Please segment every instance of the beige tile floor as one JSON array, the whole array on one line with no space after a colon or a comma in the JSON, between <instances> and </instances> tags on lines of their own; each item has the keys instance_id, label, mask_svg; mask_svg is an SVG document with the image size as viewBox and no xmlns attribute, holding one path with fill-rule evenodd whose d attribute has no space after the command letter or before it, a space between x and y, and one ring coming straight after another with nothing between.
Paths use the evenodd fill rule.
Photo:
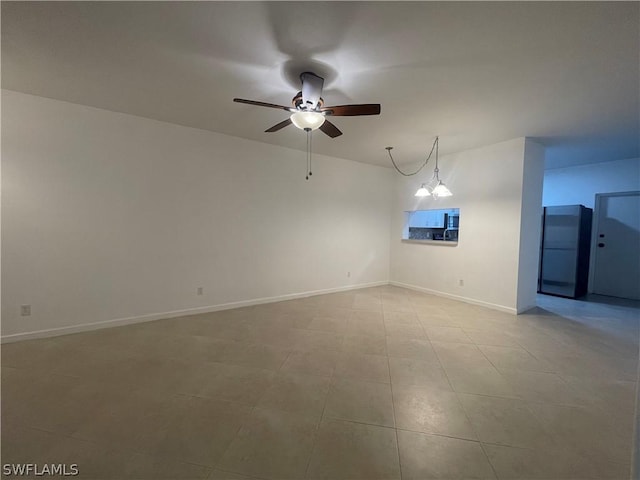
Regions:
<instances>
[{"instance_id":1,"label":"beige tile floor","mask_svg":"<svg viewBox=\"0 0 640 480\"><path fill-rule=\"evenodd\" d=\"M77 463L81 478L200 479L428 479L432 478L543 479L629 478L639 331L639 304L631 302L576 301L540 296L539 307L524 315L516 316L390 286L385 286L201 315L192 316L2 346L2 463Z\"/></svg>"}]
</instances>

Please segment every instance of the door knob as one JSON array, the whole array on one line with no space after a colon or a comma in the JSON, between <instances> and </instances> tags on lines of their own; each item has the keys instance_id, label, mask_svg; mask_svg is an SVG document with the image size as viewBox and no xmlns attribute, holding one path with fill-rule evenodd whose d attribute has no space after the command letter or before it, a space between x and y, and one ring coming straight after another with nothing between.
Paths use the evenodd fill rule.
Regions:
<instances>
[{"instance_id":1,"label":"door knob","mask_svg":"<svg viewBox=\"0 0 640 480\"><path fill-rule=\"evenodd\" d=\"M602 248L603 247L606 245L603 243L598 243L598 247Z\"/></svg>"}]
</instances>

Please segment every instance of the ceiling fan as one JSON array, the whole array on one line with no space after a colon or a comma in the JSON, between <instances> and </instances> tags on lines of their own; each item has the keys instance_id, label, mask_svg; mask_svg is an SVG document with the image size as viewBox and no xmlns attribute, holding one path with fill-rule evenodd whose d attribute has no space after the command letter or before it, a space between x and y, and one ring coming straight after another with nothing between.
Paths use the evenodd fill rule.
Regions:
<instances>
[{"instance_id":1,"label":"ceiling fan","mask_svg":"<svg viewBox=\"0 0 640 480\"><path fill-rule=\"evenodd\" d=\"M275 132L293 123L296 127L306 131L318 129L333 139L343 134L333 123L326 119L327 116L352 116L375 115L380 114L381 108L380 104L365 104L330 106L324 106L324 102L321 96L324 82L324 78L310 72L305 72L300 75L302 89L292 99L292 107L238 98L233 98L234 102L285 110L292 113L289 118L264 131L268 133Z\"/></svg>"}]
</instances>

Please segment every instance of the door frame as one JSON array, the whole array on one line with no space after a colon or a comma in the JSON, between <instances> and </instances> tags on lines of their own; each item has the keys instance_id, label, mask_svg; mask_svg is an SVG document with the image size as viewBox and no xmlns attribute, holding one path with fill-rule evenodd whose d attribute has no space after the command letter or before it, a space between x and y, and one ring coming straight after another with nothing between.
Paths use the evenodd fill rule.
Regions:
<instances>
[{"instance_id":1,"label":"door frame","mask_svg":"<svg viewBox=\"0 0 640 480\"><path fill-rule=\"evenodd\" d=\"M601 198L606 197L629 196L636 195L640 195L640 191L627 191L625 192L599 193L595 194L594 207L592 223L592 233L590 253L589 264L588 293L593 293L595 280L595 271L596 261L595 263L598 237L598 228L600 217L600 202Z\"/></svg>"}]
</instances>

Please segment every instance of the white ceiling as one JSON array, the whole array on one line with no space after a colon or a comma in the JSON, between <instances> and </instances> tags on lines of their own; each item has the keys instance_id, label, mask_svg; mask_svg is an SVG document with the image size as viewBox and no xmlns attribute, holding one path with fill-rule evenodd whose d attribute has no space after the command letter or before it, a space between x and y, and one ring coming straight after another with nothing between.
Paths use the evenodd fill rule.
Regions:
<instances>
[{"instance_id":1,"label":"white ceiling","mask_svg":"<svg viewBox=\"0 0 640 480\"><path fill-rule=\"evenodd\" d=\"M297 76L307 69L325 77L325 104L382 103L382 115L367 117L335 117L331 120L345 133L336 139L314 134L314 152L380 165L390 165L384 146L395 146L394 154L402 164L423 161L435 136L440 135L440 153L446 154L522 136L531 136L547 146L547 167L639 157L639 148L639 6L639 2L326 2L2 2L2 87L23 92L204 129L302 150L307 146L304 133L291 126L274 134L262 131L287 117L284 111L232 103L234 96L287 105L299 88Z\"/></svg>"}]
</instances>

